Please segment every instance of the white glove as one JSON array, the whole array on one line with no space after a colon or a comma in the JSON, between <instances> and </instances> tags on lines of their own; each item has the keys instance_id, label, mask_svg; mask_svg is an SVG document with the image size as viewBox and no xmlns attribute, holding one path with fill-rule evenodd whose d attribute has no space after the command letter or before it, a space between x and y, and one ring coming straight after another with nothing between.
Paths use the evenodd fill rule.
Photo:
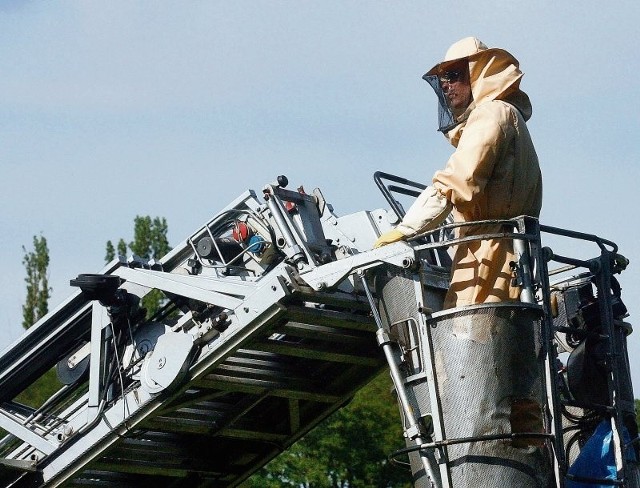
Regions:
<instances>
[{"instance_id":1,"label":"white glove","mask_svg":"<svg viewBox=\"0 0 640 488\"><path fill-rule=\"evenodd\" d=\"M434 229L444 221L451 211L453 207L443 194L438 191L432 186L428 186L418 197L411 206L401 222L396 229L406 236L411 237L428 231Z\"/></svg>"}]
</instances>

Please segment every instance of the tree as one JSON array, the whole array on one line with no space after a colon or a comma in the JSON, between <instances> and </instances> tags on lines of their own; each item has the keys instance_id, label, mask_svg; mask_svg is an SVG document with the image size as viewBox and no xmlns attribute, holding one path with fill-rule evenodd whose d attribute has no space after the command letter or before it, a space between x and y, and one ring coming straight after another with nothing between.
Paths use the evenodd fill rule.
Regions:
<instances>
[{"instance_id":1,"label":"tree","mask_svg":"<svg viewBox=\"0 0 640 488\"><path fill-rule=\"evenodd\" d=\"M116 250L119 255L126 255L128 249L134 254L139 257L147 260L152 259L158 259L162 257L171 250L167 239L168 225L165 218L154 217L153 219L149 216L136 216L134 220L134 239L127 245L124 239L118 240L117 249L109 239L106 245L106 252L105 259L107 263L116 257Z\"/></svg>"},{"instance_id":2,"label":"tree","mask_svg":"<svg viewBox=\"0 0 640 488\"><path fill-rule=\"evenodd\" d=\"M46 238L42 235L39 237L33 236L33 246L34 250L28 252L24 245L22 247L24 253L23 262L27 274L25 281L27 284L27 289L25 302L22 307L23 317L22 325L26 330L30 327L48 312L48 301L50 297L51 290L48 279L49 253Z\"/></svg>"},{"instance_id":3,"label":"tree","mask_svg":"<svg viewBox=\"0 0 640 488\"><path fill-rule=\"evenodd\" d=\"M134 241L129 243L129 248L137 255L146 259L158 259L165 255L170 249L167 238L168 226L165 218L155 217L153 220L148 216L143 217L137 216L134 221Z\"/></svg>"},{"instance_id":4,"label":"tree","mask_svg":"<svg viewBox=\"0 0 640 488\"><path fill-rule=\"evenodd\" d=\"M125 241L121 238L118 243L117 248L119 255L126 255L127 253L127 245Z\"/></svg>"},{"instance_id":5,"label":"tree","mask_svg":"<svg viewBox=\"0 0 640 488\"><path fill-rule=\"evenodd\" d=\"M115 249L111 241L110 240L106 242L106 247L105 262L108 263L114 259L116 254Z\"/></svg>"},{"instance_id":6,"label":"tree","mask_svg":"<svg viewBox=\"0 0 640 488\"><path fill-rule=\"evenodd\" d=\"M313 488L402 488L412 486L410 473L391 464L388 460L388 455L404 446L400 416L396 401L391 392L391 383L388 373L383 373L356 394L351 403L334 414L266 466L244 484L245 488L278 488L283 486Z\"/></svg>"},{"instance_id":7,"label":"tree","mask_svg":"<svg viewBox=\"0 0 640 488\"><path fill-rule=\"evenodd\" d=\"M25 302L22 307L23 315L22 325L25 329L29 328L41 318L48 313L48 303L52 289L49 285L48 274L48 268L50 259L46 238L42 236L33 236L33 251L29 251L22 245L24 253L23 262L25 267L27 288ZM20 402L33 407L38 407L57 390L60 386L54 369L51 369L15 398Z\"/></svg>"},{"instance_id":8,"label":"tree","mask_svg":"<svg viewBox=\"0 0 640 488\"><path fill-rule=\"evenodd\" d=\"M119 255L126 256L129 249L135 255L145 260L153 259L158 260L171 250L167 238L168 226L165 218L156 217L152 219L150 216L136 216L134 220L134 239L127 245L124 239L120 239L115 248L111 240L107 242L105 260L107 263L113 260L116 255L116 250ZM153 316L161 307L165 296L159 290L153 290L142 299L142 305L147 311L147 318Z\"/></svg>"}]
</instances>

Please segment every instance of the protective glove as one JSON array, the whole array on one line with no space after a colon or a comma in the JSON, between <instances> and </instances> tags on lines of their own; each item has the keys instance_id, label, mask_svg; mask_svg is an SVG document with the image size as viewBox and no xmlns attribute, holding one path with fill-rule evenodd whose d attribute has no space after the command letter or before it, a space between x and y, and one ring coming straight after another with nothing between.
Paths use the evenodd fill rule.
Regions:
<instances>
[{"instance_id":1,"label":"protective glove","mask_svg":"<svg viewBox=\"0 0 640 488\"><path fill-rule=\"evenodd\" d=\"M453 205L446 198L446 197L432 186L427 186L414 202L400 224L396 228L381 235L374 244L373 249L378 248L382 246L403 240L428 231L434 229L443 222L451 211Z\"/></svg>"},{"instance_id":2,"label":"protective glove","mask_svg":"<svg viewBox=\"0 0 640 488\"><path fill-rule=\"evenodd\" d=\"M428 186L420 194L408 210L402 221L396 228L402 232L405 236L414 236L434 229L444 222L446 218L452 210L452 205L442 193L432 186Z\"/></svg>"},{"instance_id":3,"label":"protective glove","mask_svg":"<svg viewBox=\"0 0 640 488\"><path fill-rule=\"evenodd\" d=\"M395 229L386 232L379 236L375 242L373 246L374 249L379 247L406 239L406 236L401 232Z\"/></svg>"}]
</instances>

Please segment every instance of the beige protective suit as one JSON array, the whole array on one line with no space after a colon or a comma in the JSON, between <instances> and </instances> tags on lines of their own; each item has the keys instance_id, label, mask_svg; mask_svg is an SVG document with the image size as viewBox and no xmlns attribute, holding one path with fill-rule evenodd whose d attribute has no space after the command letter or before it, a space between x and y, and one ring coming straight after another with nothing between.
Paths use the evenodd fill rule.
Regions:
<instances>
[{"instance_id":1,"label":"beige protective suit","mask_svg":"<svg viewBox=\"0 0 640 488\"><path fill-rule=\"evenodd\" d=\"M467 38L454 44L448 51L443 62L435 66L425 76L445 71L447 66L464 58L468 60L470 82L473 100L465 112L455 120L459 123L445 135L456 149L443 170L437 171L433 177L433 186L428 188L419 196L396 229L405 236L412 236L435 227L443 220L451 207L456 222L511 218L523 215L538 217L541 209L542 183L538 159L525 122L531 115L531 106L528 96L518 88L522 76L517 59L502 49L489 49L475 38ZM514 260L512 241L506 240L487 240L457 245L453 259L451 285L445 301L445 308L465 305L518 299L520 290L511 284L513 276L509 263ZM460 229L460 236L464 235L494 232L500 229L475 226Z\"/></svg>"},{"instance_id":2,"label":"beige protective suit","mask_svg":"<svg viewBox=\"0 0 640 488\"><path fill-rule=\"evenodd\" d=\"M542 183L538 159L525 122L531 116L531 105L527 95L519 89L522 74L514 57L504 50L488 48L475 38L466 38L454 44L448 51L443 62L435 66L425 76L438 95L441 106L440 123L448 139L456 149L444 168L434 174L431 185L420 194L397 227L379 237L374 248L431 230L441 223L451 211L456 222L509 219L523 215L538 217L541 209ZM444 358L437 383L444 404L451 408L479 409L478 414L454 424L462 429L453 436L470 437L490 434L543 432L540 373L536 355L533 322L525 316L511 315L512 310L506 307L493 310L461 311L439 317L437 334L443 334L429 346ZM448 308L483 303L519 300L520 289L514 285L510 262L515 261L512 241L504 238L459 243L454 250L451 281L443 307ZM484 461L488 447L496 458L531 467L531 475L524 476L516 469L506 477L503 485L533 488L545 487L551 471L539 447L541 438L515 437L510 444L460 444L448 452L456 466L451 470L455 486L489 486L488 481L508 472ZM458 237L501 232L501 225L485 224L458 228ZM468 83L459 68L468 65ZM472 100L467 107L469 86ZM458 106L458 113L453 112L452 106ZM441 85L447 82L447 92Z\"/></svg>"}]
</instances>

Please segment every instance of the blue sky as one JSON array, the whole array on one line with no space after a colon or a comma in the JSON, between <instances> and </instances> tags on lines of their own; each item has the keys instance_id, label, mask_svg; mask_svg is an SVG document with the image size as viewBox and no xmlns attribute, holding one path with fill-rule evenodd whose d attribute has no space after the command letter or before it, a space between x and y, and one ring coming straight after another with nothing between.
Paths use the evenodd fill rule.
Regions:
<instances>
[{"instance_id":1,"label":"blue sky","mask_svg":"<svg viewBox=\"0 0 640 488\"><path fill-rule=\"evenodd\" d=\"M291 186L320 187L339 215L386 206L372 180L373 171L382 170L425 182L443 165L453 149L436 130L436 100L421 75L441 58L450 44L463 37L475 35L492 47L506 48L520 60L525 76L521 86L530 95L534 109L530 126L546 182L542 223L600 235L616 242L632 264L620 278L632 325L640 314L640 231L638 227L638 115L640 111L638 1L621 1L607 6L601 2L513 1L351 2L249 1L80 1L48 2L1 0L0 5L0 145L1 251L0 348L6 347L21 334L21 308L25 293L22 245L30 248L34 234L47 237L51 256L52 308L72 292L68 281L81 273L98 272L103 266L106 240L130 239L135 215L166 216L172 245L179 242L248 187L257 190L280 174L288 175ZM636 398L640 396L640 328L630 338Z\"/></svg>"}]
</instances>

